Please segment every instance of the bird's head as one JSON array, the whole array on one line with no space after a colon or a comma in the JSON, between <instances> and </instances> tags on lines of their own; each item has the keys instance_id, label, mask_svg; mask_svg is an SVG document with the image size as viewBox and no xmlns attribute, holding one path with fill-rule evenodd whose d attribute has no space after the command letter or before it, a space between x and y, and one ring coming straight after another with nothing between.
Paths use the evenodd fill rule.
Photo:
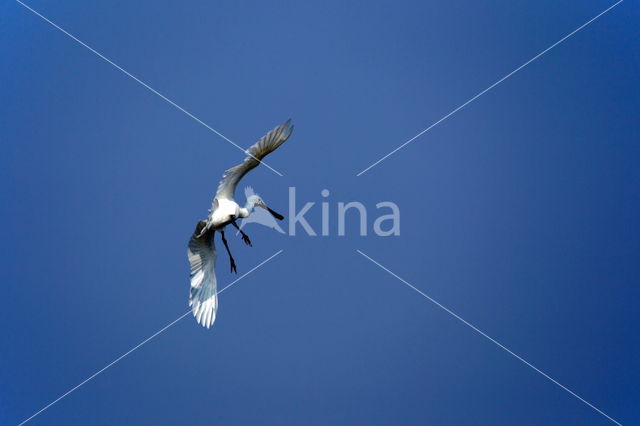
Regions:
<instances>
[{"instance_id":1,"label":"bird's head","mask_svg":"<svg viewBox=\"0 0 640 426\"><path fill-rule=\"evenodd\" d=\"M262 208L266 210L278 220L283 220L285 217L278 213L267 207L259 195L255 193L251 187L245 187L245 193L247 202L246 203L247 207L251 212L256 206Z\"/></svg>"},{"instance_id":2,"label":"bird's head","mask_svg":"<svg viewBox=\"0 0 640 426\"><path fill-rule=\"evenodd\" d=\"M261 197L256 193L255 192L252 187L248 186L245 189L246 204L252 209L261 204L263 204Z\"/></svg>"}]
</instances>

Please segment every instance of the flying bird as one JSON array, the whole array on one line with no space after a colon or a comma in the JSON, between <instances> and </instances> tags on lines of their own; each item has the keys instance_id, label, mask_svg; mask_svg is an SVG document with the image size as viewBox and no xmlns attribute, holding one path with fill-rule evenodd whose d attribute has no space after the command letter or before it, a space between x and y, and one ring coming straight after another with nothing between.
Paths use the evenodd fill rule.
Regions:
<instances>
[{"instance_id":1,"label":"flying bird","mask_svg":"<svg viewBox=\"0 0 640 426\"><path fill-rule=\"evenodd\" d=\"M196 321L204 327L209 328L215 320L218 302L217 297L217 285L215 271L216 254L214 236L217 230L221 235L221 239L230 258L230 267L232 272L237 272L236 264L230 252L224 231L225 227L230 224L238 230L246 244L252 246L251 240L240 228L236 222L237 218L248 218L254 211L255 207L262 207L278 220L284 220L283 216L269 208L256 193L247 191L246 203L242 208L234 199L234 193L239 181L251 170L258 166L263 158L283 144L291 134L294 129L290 119L269 132L246 151L247 156L243 162L225 171L217 189L207 220L202 220L198 222L188 245L188 257L190 264L190 288L189 303Z\"/></svg>"}]
</instances>

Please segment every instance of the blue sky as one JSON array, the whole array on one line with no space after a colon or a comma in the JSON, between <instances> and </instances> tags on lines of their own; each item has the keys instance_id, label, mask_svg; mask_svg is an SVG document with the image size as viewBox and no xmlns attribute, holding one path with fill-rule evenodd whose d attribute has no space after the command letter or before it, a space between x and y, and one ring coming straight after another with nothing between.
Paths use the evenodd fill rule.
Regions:
<instances>
[{"instance_id":1,"label":"blue sky","mask_svg":"<svg viewBox=\"0 0 640 426\"><path fill-rule=\"evenodd\" d=\"M356 178L361 170L612 4L600 1L478 2L148 2L33 1L28 4L243 147L290 116L297 126L291 139L266 161L284 174L282 178L261 166L245 179L275 210L287 213L288 188L295 185L299 201L323 201L320 190L330 189L331 236L284 235L256 225L246 226L255 247L231 240L240 275L281 249L283 253L223 293L215 327L205 331L189 316L32 420L31 424L226 424L315 424L603 425L612 423L355 252L360 249L623 424L639 423L640 197L638 4L626 1L375 168ZM240 151L16 3L0 3L0 118L2 282L0 289L0 424L20 422L185 312L188 292L187 240L195 225L206 213L222 171L242 159ZM356 216L349 216L347 236L336 236L337 202L360 201L374 213L379 201L393 201L402 209L400 237L358 236ZM235 280L223 255L217 268L220 287ZM319 230L321 211L317 204L306 217Z\"/></svg>"}]
</instances>

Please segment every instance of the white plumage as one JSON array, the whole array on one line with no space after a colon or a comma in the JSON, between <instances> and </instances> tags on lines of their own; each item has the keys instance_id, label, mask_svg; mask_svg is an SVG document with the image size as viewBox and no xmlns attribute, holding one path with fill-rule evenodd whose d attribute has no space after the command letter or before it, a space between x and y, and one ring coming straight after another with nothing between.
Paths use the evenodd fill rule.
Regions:
<instances>
[{"instance_id":1,"label":"white plumage","mask_svg":"<svg viewBox=\"0 0 640 426\"><path fill-rule=\"evenodd\" d=\"M261 207L270 212L276 219L283 220L282 216L267 207L259 196L251 191L244 207L240 207L234 199L234 194L238 183L244 175L257 166L264 157L275 150L287 140L291 134L293 127L290 119L268 133L246 151L247 156L243 162L225 171L218 188L206 221L199 221L188 245L188 257L191 269L190 277L191 283L189 302L197 322L209 329L215 320L218 302L217 297L217 285L215 271L216 254L214 236L216 231L220 232L231 261L231 270L235 272L236 266L228 248L224 234L224 228L230 223L237 227L235 220L239 218L247 218L253 211L256 206ZM249 238L240 230L243 240L247 245L251 245Z\"/></svg>"},{"instance_id":2,"label":"white plumage","mask_svg":"<svg viewBox=\"0 0 640 426\"><path fill-rule=\"evenodd\" d=\"M214 234L210 232L198 238L197 236L206 225L206 221L200 221L197 226L195 231L189 242L188 249L188 256L191 268L190 274L191 284L189 300L189 304L192 308L192 312L198 323L208 328L212 325L215 319L217 307L217 285L214 267L215 267L216 255L214 238Z\"/></svg>"}]
</instances>

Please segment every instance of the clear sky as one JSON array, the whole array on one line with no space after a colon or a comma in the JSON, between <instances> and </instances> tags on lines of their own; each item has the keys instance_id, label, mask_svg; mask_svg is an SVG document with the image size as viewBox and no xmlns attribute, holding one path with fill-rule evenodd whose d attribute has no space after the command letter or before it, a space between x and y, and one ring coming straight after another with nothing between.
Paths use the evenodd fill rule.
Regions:
<instances>
[{"instance_id":1,"label":"clear sky","mask_svg":"<svg viewBox=\"0 0 640 426\"><path fill-rule=\"evenodd\" d=\"M640 423L640 240L639 3L626 1L361 177L357 173L612 4L606 1L457 1L193 2L32 0L29 5L245 148L290 116L296 125L292 138L266 161L285 175L281 177L261 166L245 179L276 210L288 215L288 187L296 187L298 202L317 202L306 218L319 230L322 200L329 202L331 235L311 237L299 228L295 238L254 224L245 228L255 244L250 249L232 234L230 244L241 275L281 249L285 251L223 293L215 326L207 331L187 317L31 421L33 425L134 424L163 425L414 425L418 424L495 425L601 425L614 424L357 253L358 248L623 424ZM0 424L17 424L185 312L189 285L186 243L198 219L205 218L221 172L242 159L242 152L12 0L0 3L0 239L2 246L0 300ZM393 201L402 209L400 237L358 236L356 215L348 217L347 236L337 236L337 202L359 201L368 207L371 231L378 201ZM220 287L235 279L222 252L217 264Z\"/></svg>"}]
</instances>

